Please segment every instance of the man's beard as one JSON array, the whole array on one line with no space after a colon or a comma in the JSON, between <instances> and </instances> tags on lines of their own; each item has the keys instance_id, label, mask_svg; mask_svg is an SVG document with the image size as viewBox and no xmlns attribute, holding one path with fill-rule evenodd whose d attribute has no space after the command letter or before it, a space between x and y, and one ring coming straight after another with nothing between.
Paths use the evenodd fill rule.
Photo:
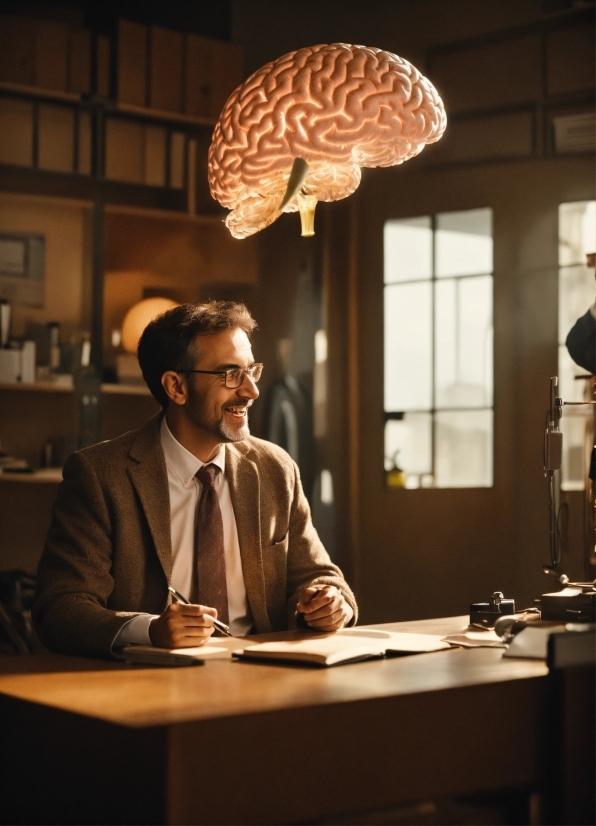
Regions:
<instances>
[{"instance_id":1,"label":"man's beard","mask_svg":"<svg viewBox=\"0 0 596 826\"><path fill-rule=\"evenodd\" d=\"M247 412L246 421L238 430L230 428L223 417L218 426L219 433L228 441L234 442L242 441L250 435L248 420L248 410Z\"/></svg>"}]
</instances>

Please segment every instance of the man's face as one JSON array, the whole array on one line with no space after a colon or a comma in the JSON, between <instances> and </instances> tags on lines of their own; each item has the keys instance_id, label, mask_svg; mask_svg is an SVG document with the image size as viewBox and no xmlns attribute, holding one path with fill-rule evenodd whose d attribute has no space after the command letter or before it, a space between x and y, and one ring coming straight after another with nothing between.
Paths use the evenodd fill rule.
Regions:
<instances>
[{"instance_id":1,"label":"man's face","mask_svg":"<svg viewBox=\"0 0 596 826\"><path fill-rule=\"evenodd\" d=\"M256 385L247 375L240 387L233 389L227 388L223 376L187 373L189 394L188 392L187 413L193 424L207 435L214 436L220 441L229 442L239 441L249 436L248 409L259 394ZM250 342L245 332L237 327L212 335L197 337L196 343L200 358L194 369L199 370L222 371L234 368L249 368L254 362Z\"/></svg>"}]
</instances>

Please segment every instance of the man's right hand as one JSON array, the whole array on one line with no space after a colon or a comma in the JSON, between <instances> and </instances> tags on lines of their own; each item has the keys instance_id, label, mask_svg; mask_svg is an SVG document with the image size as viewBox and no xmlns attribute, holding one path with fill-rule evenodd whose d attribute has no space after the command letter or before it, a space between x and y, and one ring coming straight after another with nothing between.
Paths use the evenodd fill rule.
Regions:
<instances>
[{"instance_id":1,"label":"man's right hand","mask_svg":"<svg viewBox=\"0 0 596 826\"><path fill-rule=\"evenodd\" d=\"M153 645L157 647L168 648L175 648L194 647L203 645L209 640L215 629L210 617L217 618L217 610L208 606L171 603L159 617L151 622L149 626L149 636Z\"/></svg>"}]
</instances>

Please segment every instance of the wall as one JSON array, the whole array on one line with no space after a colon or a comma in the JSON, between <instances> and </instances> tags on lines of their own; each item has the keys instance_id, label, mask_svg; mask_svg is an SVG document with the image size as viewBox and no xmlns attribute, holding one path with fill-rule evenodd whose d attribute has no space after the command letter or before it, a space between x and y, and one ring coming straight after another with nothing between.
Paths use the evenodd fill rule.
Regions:
<instances>
[{"instance_id":1,"label":"wall","mask_svg":"<svg viewBox=\"0 0 596 826\"><path fill-rule=\"evenodd\" d=\"M557 215L559 202L594 198L594 166L591 154L557 156L551 117L568 112L593 111L593 19L586 10L568 18L572 4L524 0L378 0L365 6L359 2L302 3L243 0L234 4L233 38L245 48L247 73L294 48L324 42L366 43L399 53L436 80L449 114L447 138L401 168L365 171L360 189L347 201L318 206L316 231L321 253L316 265L323 281L329 349L329 434L323 449L333 473L338 511L337 558L356 590L365 623L465 613L470 602L486 599L499 588L524 608L550 586L540 569L549 560L546 491L541 465L541 443L549 377L557 373ZM383 483L383 426L382 227L385 219L484 206L493 207L495 240L495 486L487 490L388 490ZM274 324L274 335L262 323L261 346L272 354L273 337L290 328L286 306L295 278L283 265L275 275L261 271L269 286L267 306L281 308L264 319ZM289 232L286 216L260 235L263 264L283 260ZM582 576L581 558L569 553L562 565L573 576ZM551 33L564 23L563 34Z\"/></svg>"},{"instance_id":2,"label":"wall","mask_svg":"<svg viewBox=\"0 0 596 826\"><path fill-rule=\"evenodd\" d=\"M542 15L543 0L375 0L364 5L361 0L307 0L298 4L293 0L233 0L232 39L243 46L245 53L245 73L249 74L268 61L294 49L318 43L344 42L378 47L395 52L414 63L419 69L424 69L428 45L478 36L509 27L530 24Z\"/></svg>"},{"instance_id":3,"label":"wall","mask_svg":"<svg viewBox=\"0 0 596 826\"><path fill-rule=\"evenodd\" d=\"M495 590L501 590L526 606L547 586L540 566L549 562L546 488L542 468L542 435L548 400L549 376L557 374L558 204L593 197L593 162L586 158L538 160L460 169L429 170L413 167L371 173L361 189L359 204L359 359L360 390L359 493L361 500L361 523L357 546L360 597L365 616L378 620L465 612L468 603L486 598ZM493 489L405 491L385 488L383 474L383 433L380 412L383 408L383 375L382 296L383 286L382 227L385 219L489 206L494 216L495 386L495 480ZM578 578L582 576L581 557L566 555L562 568Z\"/></svg>"},{"instance_id":4,"label":"wall","mask_svg":"<svg viewBox=\"0 0 596 826\"><path fill-rule=\"evenodd\" d=\"M90 254L91 215L89 206L81 202L70 202L59 199L0 193L0 231L28 232L44 234L46 239L45 264L44 307L40 308L13 306L12 334L17 337L26 335L28 324L45 324L50 321L59 321L63 341L67 341L71 335L83 329L89 330L91 321Z\"/></svg>"},{"instance_id":5,"label":"wall","mask_svg":"<svg viewBox=\"0 0 596 826\"><path fill-rule=\"evenodd\" d=\"M149 294L166 296L180 302L196 302L210 296L212 291L241 289L255 286L259 278L259 238L253 237L241 242L232 238L220 219L152 212L148 210L129 210L110 207L107 212L105 230L104 322L103 326L104 364L113 368L117 351L111 346L111 331L120 329L126 312L136 303Z\"/></svg>"}]
</instances>

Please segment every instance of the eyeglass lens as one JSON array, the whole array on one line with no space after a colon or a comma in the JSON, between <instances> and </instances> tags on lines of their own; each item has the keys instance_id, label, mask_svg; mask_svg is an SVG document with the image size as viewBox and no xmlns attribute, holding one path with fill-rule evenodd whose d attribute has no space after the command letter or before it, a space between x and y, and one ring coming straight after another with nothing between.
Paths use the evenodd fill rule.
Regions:
<instances>
[{"instance_id":1,"label":"eyeglass lens","mask_svg":"<svg viewBox=\"0 0 596 826\"><path fill-rule=\"evenodd\" d=\"M261 376L263 364L255 364L246 369L237 368L237 369L226 371L226 376L225 383L228 388L233 389L240 387L244 380L245 375L248 375L252 381L257 382Z\"/></svg>"}]
</instances>

